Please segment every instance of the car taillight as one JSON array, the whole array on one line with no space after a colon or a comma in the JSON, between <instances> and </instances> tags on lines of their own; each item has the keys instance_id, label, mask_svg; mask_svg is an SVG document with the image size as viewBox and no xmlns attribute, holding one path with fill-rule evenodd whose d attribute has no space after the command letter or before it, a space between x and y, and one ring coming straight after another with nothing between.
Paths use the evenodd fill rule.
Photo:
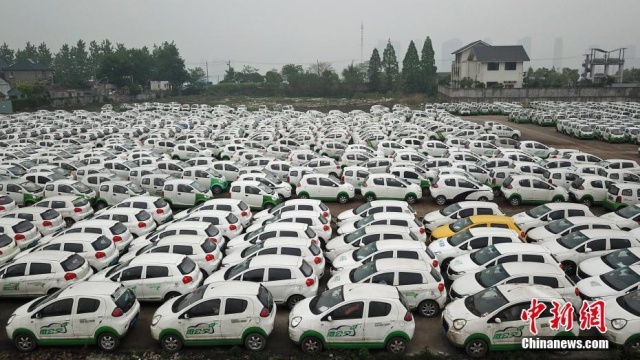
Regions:
<instances>
[{"instance_id":1,"label":"car taillight","mask_svg":"<svg viewBox=\"0 0 640 360\"><path fill-rule=\"evenodd\" d=\"M245 211L242 211L241 214L242 217L244 217L248 215L249 214Z\"/></svg>"},{"instance_id":2,"label":"car taillight","mask_svg":"<svg viewBox=\"0 0 640 360\"><path fill-rule=\"evenodd\" d=\"M74 207L74 212L77 213L83 212L82 211L82 209L78 207L76 207L75 209Z\"/></svg>"},{"instance_id":3,"label":"car taillight","mask_svg":"<svg viewBox=\"0 0 640 360\"><path fill-rule=\"evenodd\" d=\"M575 288L574 292L576 296L579 296L580 293L578 288Z\"/></svg>"},{"instance_id":4,"label":"car taillight","mask_svg":"<svg viewBox=\"0 0 640 360\"><path fill-rule=\"evenodd\" d=\"M346 180L345 176L342 176L341 178L341 182L346 182Z\"/></svg>"},{"instance_id":5,"label":"car taillight","mask_svg":"<svg viewBox=\"0 0 640 360\"><path fill-rule=\"evenodd\" d=\"M433 183L435 184L432 184L433 189L434 188L438 188L439 187L437 183Z\"/></svg>"},{"instance_id":6,"label":"car taillight","mask_svg":"<svg viewBox=\"0 0 640 360\"><path fill-rule=\"evenodd\" d=\"M439 283L438 285L438 289L441 293L442 292L445 290L445 287L443 283Z\"/></svg>"},{"instance_id":7,"label":"car taillight","mask_svg":"<svg viewBox=\"0 0 640 360\"><path fill-rule=\"evenodd\" d=\"M329 216L328 212L324 211L322 215L323 215L323 217L327 218Z\"/></svg>"},{"instance_id":8,"label":"car taillight","mask_svg":"<svg viewBox=\"0 0 640 360\"><path fill-rule=\"evenodd\" d=\"M299 187L297 188L301 187L301 183L299 182L296 187Z\"/></svg>"},{"instance_id":9,"label":"car taillight","mask_svg":"<svg viewBox=\"0 0 640 360\"><path fill-rule=\"evenodd\" d=\"M156 213L159 214L163 214L164 212L164 210L162 209L156 209Z\"/></svg>"},{"instance_id":10,"label":"car taillight","mask_svg":"<svg viewBox=\"0 0 640 360\"><path fill-rule=\"evenodd\" d=\"M420 234L425 234L425 230L422 226L419 230Z\"/></svg>"},{"instance_id":11,"label":"car taillight","mask_svg":"<svg viewBox=\"0 0 640 360\"><path fill-rule=\"evenodd\" d=\"M231 231L235 231L237 229L236 225L232 224L230 225L229 226L229 230Z\"/></svg>"},{"instance_id":12,"label":"car taillight","mask_svg":"<svg viewBox=\"0 0 640 360\"><path fill-rule=\"evenodd\" d=\"M310 242L314 245L317 245L317 241L318 240L314 239Z\"/></svg>"},{"instance_id":13,"label":"car taillight","mask_svg":"<svg viewBox=\"0 0 640 360\"><path fill-rule=\"evenodd\" d=\"M366 187L365 188L368 186L366 182L365 181L362 185L362 187Z\"/></svg>"},{"instance_id":14,"label":"car taillight","mask_svg":"<svg viewBox=\"0 0 640 360\"><path fill-rule=\"evenodd\" d=\"M22 234L17 234L14 236L14 240L18 241L20 240L24 240L25 238L26 237Z\"/></svg>"},{"instance_id":15,"label":"car taillight","mask_svg":"<svg viewBox=\"0 0 640 360\"><path fill-rule=\"evenodd\" d=\"M580 190L584 190L585 189L584 186L580 185L578 189Z\"/></svg>"},{"instance_id":16,"label":"car taillight","mask_svg":"<svg viewBox=\"0 0 640 360\"><path fill-rule=\"evenodd\" d=\"M71 273L67 273L64 275L64 279L67 281L69 281L77 278L77 275L75 273L69 272Z\"/></svg>"},{"instance_id":17,"label":"car taillight","mask_svg":"<svg viewBox=\"0 0 640 360\"><path fill-rule=\"evenodd\" d=\"M305 283L307 287L310 287L314 285L315 283L314 279L310 278L308 278Z\"/></svg>"},{"instance_id":18,"label":"car taillight","mask_svg":"<svg viewBox=\"0 0 640 360\"><path fill-rule=\"evenodd\" d=\"M336 169L340 170L340 166L338 165L337 164Z\"/></svg>"},{"instance_id":19,"label":"car taillight","mask_svg":"<svg viewBox=\"0 0 640 360\"><path fill-rule=\"evenodd\" d=\"M184 276L182 279L183 284L187 284L189 283L193 281L191 280L193 280L191 276Z\"/></svg>"},{"instance_id":20,"label":"car taillight","mask_svg":"<svg viewBox=\"0 0 640 360\"><path fill-rule=\"evenodd\" d=\"M616 198L616 202L619 203L621 203L622 200L621 196L617 196Z\"/></svg>"},{"instance_id":21,"label":"car taillight","mask_svg":"<svg viewBox=\"0 0 640 360\"><path fill-rule=\"evenodd\" d=\"M112 312L111 316L112 315L114 317L119 317L123 315L124 314L122 310L119 308L115 308Z\"/></svg>"},{"instance_id":22,"label":"car taillight","mask_svg":"<svg viewBox=\"0 0 640 360\"><path fill-rule=\"evenodd\" d=\"M510 183L507 187L507 189L513 189L512 185Z\"/></svg>"},{"instance_id":23,"label":"car taillight","mask_svg":"<svg viewBox=\"0 0 640 360\"><path fill-rule=\"evenodd\" d=\"M122 237L121 237L117 235L113 237L113 241L116 242L118 242L122 240Z\"/></svg>"},{"instance_id":24,"label":"car taillight","mask_svg":"<svg viewBox=\"0 0 640 360\"><path fill-rule=\"evenodd\" d=\"M548 183L551 184L552 184L552 179L548 179Z\"/></svg>"},{"instance_id":25,"label":"car taillight","mask_svg":"<svg viewBox=\"0 0 640 360\"><path fill-rule=\"evenodd\" d=\"M142 228L146 227L146 223L144 222L139 222L138 225L139 228Z\"/></svg>"},{"instance_id":26,"label":"car taillight","mask_svg":"<svg viewBox=\"0 0 640 360\"><path fill-rule=\"evenodd\" d=\"M5 207L4 206L0 206L0 211L4 211L5 209Z\"/></svg>"},{"instance_id":27,"label":"car taillight","mask_svg":"<svg viewBox=\"0 0 640 360\"><path fill-rule=\"evenodd\" d=\"M205 257L205 260L208 261L213 261L215 258L215 256L211 254L207 254Z\"/></svg>"},{"instance_id":28,"label":"car taillight","mask_svg":"<svg viewBox=\"0 0 640 360\"><path fill-rule=\"evenodd\" d=\"M439 264L438 260L434 260L432 261L432 265L435 269Z\"/></svg>"},{"instance_id":29,"label":"car taillight","mask_svg":"<svg viewBox=\"0 0 640 360\"><path fill-rule=\"evenodd\" d=\"M564 270L564 266L561 262L559 265L560 269Z\"/></svg>"},{"instance_id":30,"label":"car taillight","mask_svg":"<svg viewBox=\"0 0 640 360\"><path fill-rule=\"evenodd\" d=\"M495 185L497 181L496 178L492 178L492 184Z\"/></svg>"},{"instance_id":31,"label":"car taillight","mask_svg":"<svg viewBox=\"0 0 640 360\"><path fill-rule=\"evenodd\" d=\"M322 258L319 257L315 257L314 259L314 263L316 264L320 264L322 262Z\"/></svg>"},{"instance_id":32,"label":"car taillight","mask_svg":"<svg viewBox=\"0 0 640 360\"><path fill-rule=\"evenodd\" d=\"M412 314L408 311L407 311L404 317L404 321L407 321L408 322L413 320Z\"/></svg>"},{"instance_id":33,"label":"car taillight","mask_svg":"<svg viewBox=\"0 0 640 360\"><path fill-rule=\"evenodd\" d=\"M95 255L96 259L100 259L105 257L107 255L103 252L99 251L98 253L97 251Z\"/></svg>"},{"instance_id":34,"label":"car taillight","mask_svg":"<svg viewBox=\"0 0 640 360\"><path fill-rule=\"evenodd\" d=\"M217 238L213 237L209 237L211 238L209 239L215 243L217 243L218 242Z\"/></svg>"},{"instance_id":35,"label":"car taillight","mask_svg":"<svg viewBox=\"0 0 640 360\"><path fill-rule=\"evenodd\" d=\"M47 220L48 221L45 221L41 224L46 227L48 226L52 226L52 222Z\"/></svg>"},{"instance_id":36,"label":"car taillight","mask_svg":"<svg viewBox=\"0 0 640 360\"><path fill-rule=\"evenodd\" d=\"M266 308L263 308L260 313L260 317L268 317L270 315L270 311Z\"/></svg>"},{"instance_id":37,"label":"car taillight","mask_svg":"<svg viewBox=\"0 0 640 360\"><path fill-rule=\"evenodd\" d=\"M232 197L232 193L230 192L227 193L229 199L230 198Z\"/></svg>"},{"instance_id":38,"label":"car taillight","mask_svg":"<svg viewBox=\"0 0 640 360\"><path fill-rule=\"evenodd\" d=\"M522 230L520 233L520 236L523 240L525 238L525 234Z\"/></svg>"},{"instance_id":39,"label":"car taillight","mask_svg":"<svg viewBox=\"0 0 640 360\"><path fill-rule=\"evenodd\" d=\"M161 194L162 194L162 197L165 197L165 193L163 190Z\"/></svg>"},{"instance_id":40,"label":"car taillight","mask_svg":"<svg viewBox=\"0 0 640 360\"><path fill-rule=\"evenodd\" d=\"M323 228L324 231L329 231L330 227L329 225L324 225Z\"/></svg>"}]
</instances>

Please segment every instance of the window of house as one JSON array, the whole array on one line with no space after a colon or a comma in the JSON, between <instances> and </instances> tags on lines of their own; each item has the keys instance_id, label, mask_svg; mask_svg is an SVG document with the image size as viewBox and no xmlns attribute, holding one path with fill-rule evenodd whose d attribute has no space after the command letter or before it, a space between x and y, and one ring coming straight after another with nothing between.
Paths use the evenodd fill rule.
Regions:
<instances>
[{"instance_id":1,"label":"window of house","mask_svg":"<svg viewBox=\"0 0 640 360\"><path fill-rule=\"evenodd\" d=\"M505 65L505 70L512 71L516 70L517 65L516 62L506 62Z\"/></svg>"},{"instance_id":2,"label":"window of house","mask_svg":"<svg viewBox=\"0 0 640 360\"><path fill-rule=\"evenodd\" d=\"M487 63L487 70L490 71L498 71L499 69L499 63L495 62L491 62Z\"/></svg>"}]
</instances>

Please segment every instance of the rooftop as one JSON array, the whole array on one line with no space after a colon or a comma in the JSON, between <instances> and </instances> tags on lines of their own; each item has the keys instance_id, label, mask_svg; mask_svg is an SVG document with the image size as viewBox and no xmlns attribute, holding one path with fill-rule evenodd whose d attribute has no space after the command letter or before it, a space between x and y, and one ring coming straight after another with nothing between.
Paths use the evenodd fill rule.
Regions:
<instances>
[{"instance_id":1,"label":"rooftop","mask_svg":"<svg viewBox=\"0 0 640 360\"><path fill-rule=\"evenodd\" d=\"M21 62L5 67L4 71L51 71L51 69L30 59Z\"/></svg>"}]
</instances>

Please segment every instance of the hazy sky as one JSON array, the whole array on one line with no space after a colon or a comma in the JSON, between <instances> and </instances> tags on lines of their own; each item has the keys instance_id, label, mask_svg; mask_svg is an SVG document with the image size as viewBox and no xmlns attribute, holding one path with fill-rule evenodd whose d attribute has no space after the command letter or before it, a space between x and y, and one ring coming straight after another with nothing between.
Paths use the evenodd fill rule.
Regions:
<instances>
[{"instance_id":1,"label":"hazy sky","mask_svg":"<svg viewBox=\"0 0 640 360\"><path fill-rule=\"evenodd\" d=\"M215 82L223 73L228 59L237 71L246 63L263 71L290 63L307 65L318 60L332 62L334 68L339 71L351 62L360 60L360 24L364 23L364 58L368 60L374 47L389 38L400 46L401 53L395 49L400 63L410 40L420 40L419 52L427 35L432 39L437 60L443 60L442 43L457 38L464 44L480 39L490 39L493 45L511 45L526 37L531 37L530 65L552 67L554 54L554 39L559 37L563 39L562 66L578 67L587 48L594 45L606 49L632 46L626 57L640 57L634 47L640 47L637 21L640 14L640 0L398 0L394 1L370 0L226 0L21 0L3 2L0 12L0 43L5 42L13 48L24 47L26 40L38 44L45 41L55 53L63 43L75 43L79 38L86 41L107 39L136 47L174 40L189 67L202 66L208 61L210 78ZM439 71L448 71L450 65L438 61ZM629 58L629 63L640 63Z\"/></svg>"}]
</instances>

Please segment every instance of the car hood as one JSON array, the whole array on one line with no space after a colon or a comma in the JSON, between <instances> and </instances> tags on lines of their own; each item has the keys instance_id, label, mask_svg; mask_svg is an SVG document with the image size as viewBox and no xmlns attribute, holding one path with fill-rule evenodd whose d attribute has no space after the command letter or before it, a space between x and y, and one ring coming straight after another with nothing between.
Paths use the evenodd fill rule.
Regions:
<instances>
[{"instance_id":1,"label":"car hood","mask_svg":"<svg viewBox=\"0 0 640 360\"><path fill-rule=\"evenodd\" d=\"M344 252L344 253L340 255L332 261L332 266L336 268L348 268L352 267L357 264L357 262L353 257L353 253L358 249L354 249L354 250Z\"/></svg>"},{"instance_id":2,"label":"car hood","mask_svg":"<svg viewBox=\"0 0 640 360\"><path fill-rule=\"evenodd\" d=\"M225 267L214 272L206 278L203 285L207 285L213 282L220 281L225 281L224 277L225 273L229 268Z\"/></svg>"},{"instance_id":3,"label":"car hood","mask_svg":"<svg viewBox=\"0 0 640 360\"><path fill-rule=\"evenodd\" d=\"M96 273L90 277L87 281L106 281L107 273L108 271L116 265L112 265L114 266L110 266Z\"/></svg>"},{"instance_id":4,"label":"car hood","mask_svg":"<svg viewBox=\"0 0 640 360\"><path fill-rule=\"evenodd\" d=\"M246 243L245 239L248 232L248 230L246 233L235 237L231 239L226 243L227 251L228 251L235 247L240 246Z\"/></svg>"},{"instance_id":5,"label":"car hood","mask_svg":"<svg viewBox=\"0 0 640 360\"><path fill-rule=\"evenodd\" d=\"M527 237L539 242L548 239L555 239L559 236L557 235L552 233L542 226L540 226L530 230L527 234Z\"/></svg>"},{"instance_id":6,"label":"car hood","mask_svg":"<svg viewBox=\"0 0 640 360\"><path fill-rule=\"evenodd\" d=\"M20 306L16 309L13 311L13 315L16 315L17 317L28 314L28 309L31 304L40 298L40 297L37 298L32 300Z\"/></svg>"},{"instance_id":7,"label":"car hood","mask_svg":"<svg viewBox=\"0 0 640 360\"><path fill-rule=\"evenodd\" d=\"M428 246L430 250L436 253L442 252L450 249L454 247L445 240L447 238L441 238L431 242Z\"/></svg>"},{"instance_id":8,"label":"car hood","mask_svg":"<svg viewBox=\"0 0 640 360\"><path fill-rule=\"evenodd\" d=\"M298 316L303 318L303 319L311 317L315 317L318 315L313 314L309 308L311 300L314 298L310 297L302 300L298 302L294 308L290 311L289 318L289 324L291 323L291 319Z\"/></svg>"},{"instance_id":9,"label":"car hood","mask_svg":"<svg viewBox=\"0 0 640 360\"><path fill-rule=\"evenodd\" d=\"M623 221L628 220L621 216L620 216L614 212L610 212L600 216L600 218L607 219L613 221L614 223L618 223Z\"/></svg>"},{"instance_id":10,"label":"car hood","mask_svg":"<svg viewBox=\"0 0 640 360\"><path fill-rule=\"evenodd\" d=\"M340 226L337 230L337 234L348 234L353 232L357 230L356 226L355 225L356 221L361 218L358 217L358 218L351 222L347 222L343 224L340 224Z\"/></svg>"},{"instance_id":11,"label":"car hood","mask_svg":"<svg viewBox=\"0 0 640 360\"><path fill-rule=\"evenodd\" d=\"M337 221L343 221L349 218L354 217L360 217L355 213L355 209L351 209L342 212L336 217Z\"/></svg>"},{"instance_id":12,"label":"car hood","mask_svg":"<svg viewBox=\"0 0 640 360\"><path fill-rule=\"evenodd\" d=\"M262 227L265 222L271 218L261 218L263 219L258 219L253 222L246 230L247 234L249 232L252 232Z\"/></svg>"},{"instance_id":13,"label":"car hood","mask_svg":"<svg viewBox=\"0 0 640 360\"><path fill-rule=\"evenodd\" d=\"M457 257L452 260L449 265L449 269L458 273L473 273L485 268L481 265L476 264L471 258L469 254L465 254Z\"/></svg>"},{"instance_id":14,"label":"car hood","mask_svg":"<svg viewBox=\"0 0 640 360\"><path fill-rule=\"evenodd\" d=\"M335 237L326 243L325 247L326 251L334 251L335 249L347 247L352 246L349 244L345 243L344 239L344 235L340 235Z\"/></svg>"},{"instance_id":15,"label":"car hood","mask_svg":"<svg viewBox=\"0 0 640 360\"><path fill-rule=\"evenodd\" d=\"M536 220L536 218L531 217L524 212L520 212L512 216L513 219L516 224L522 224Z\"/></svg>"},{"instance_id":16,"label":"car hood","mask_svg":"<svg viewBox=\"0 0 640 360\"><path fill-rule=\"evenodd\" d=\"M223 267L230 266L234 265L243 261L244 259L242 256L242 251L238 250L231 253L227 253L222 260L221 265ZM244 250L245 248L241 249Z\"/></svg>"},{"instance_id":17,"label":"car hood","mask_svg":"<svg viewBox=\"0 0 640 360\"><path fill-rule=\"evenodd\" d=\"M484 287L479 284L475 277L475 273L473 273L464 275L457 279L451 284L449 292L450 294L454 292L463 297L474 294L481 291L485 289Z\"/></svg>"},{"instance_id":18,"label":"car hood","mask_svg":"<svg viewBox=\"0 0 640 360\"><path fill-rule=\"evenodd\" d=\"M596 257L594 258L588 259L582 262L578 266L580 271L588 275L589 277L598 276L608 272L614 270L613 268L604 263L601 257ZM587 278L586 277L581 279L583 280Z\"/></svg>"},{"instance_id":19,"label":"car hood","mask_svg":"<svg viewBox=\"0 0 640 360\"><path fill-rule=\"evenodd\" d=\"M442 215L439 211L434 211L429 213L428 213L424 216L423 220L431 223L445 220L446 217Z\"/></svg>"},{"instance_id":20,"label":"car hood","mask_svg":"<svg viewBox=\"0 0 640 360\"><path fill-rule=\"evenodd\" d=\"M353 270L350 269L346 270L340 271L336 273L328 280L327 285L327 289L331 289L342 285L349 284L351 283L349 276L351 271Z\"/></svg>"},{"instance_id":21,"label":"car hood","mask_svg":"<svg viewBox=\"0 0 640 360\"><path fill-rule=\"evenodd\" d=\"M273 216L269 213L269 209L266 209L254 214L253 217L254 220L265 218L269 218Z\"/></svg>"},{"instance_id":22,"label":"car hood","mask_svg":"<svg viewBox=\"0 0 640 360\"><path fill-rule=\"evenodd\" d=\"M448 224L437 227L431 234L432 239L436 239L445 238L449 237L455 234L449 227L449 224Z\"/></svg>"},{"instance_id":23,"label":"car hood","mask_svg":"<svg viewBox=\"0 0 640 360\"><path fill-rule=\"evenodd\" d=\"M606 299L605 304L606 311L605 314L605 318L609 320L618 319L624 319L628 321L634 318L636 316L623 309L616 301L617 297Z\"/></svg>"},{"instance_id":24,"label":"car hood","mask_svg":"<svg viewBox=\"0 0 640 360\"><path fill-rule=\"evenodd\" d=\"M454 320L458 319L471 320L475 320L479 318L469 311L464 303L464 299L457 299L447 304L443 312L442 316L452 327Z\"/></svg>"},{"instance_id":25,"label":"car hood","mask_svg":"<svg viewBox=\"0 0 640 360\"><path fill-rule=\"evenodd\" d=\"M550 253L556 255L554 254L559 254L571 251L571 249L568 249L558 243L556 239L550 239L552 240L547 240L540 243L541 246L549 250Z\"/></svg>"},{"instance_id":26,"label":"car hood","mask_svg":"<svg viewBox=\"0 0 640 360\"><path fill-rule=\"evenodd\" d=\"M618 291L608 286L598 277L592 277L579 281L576 285L580 292L588 297L593 298L604 298L618 295Z\"/></svg>"}]
</instances>

